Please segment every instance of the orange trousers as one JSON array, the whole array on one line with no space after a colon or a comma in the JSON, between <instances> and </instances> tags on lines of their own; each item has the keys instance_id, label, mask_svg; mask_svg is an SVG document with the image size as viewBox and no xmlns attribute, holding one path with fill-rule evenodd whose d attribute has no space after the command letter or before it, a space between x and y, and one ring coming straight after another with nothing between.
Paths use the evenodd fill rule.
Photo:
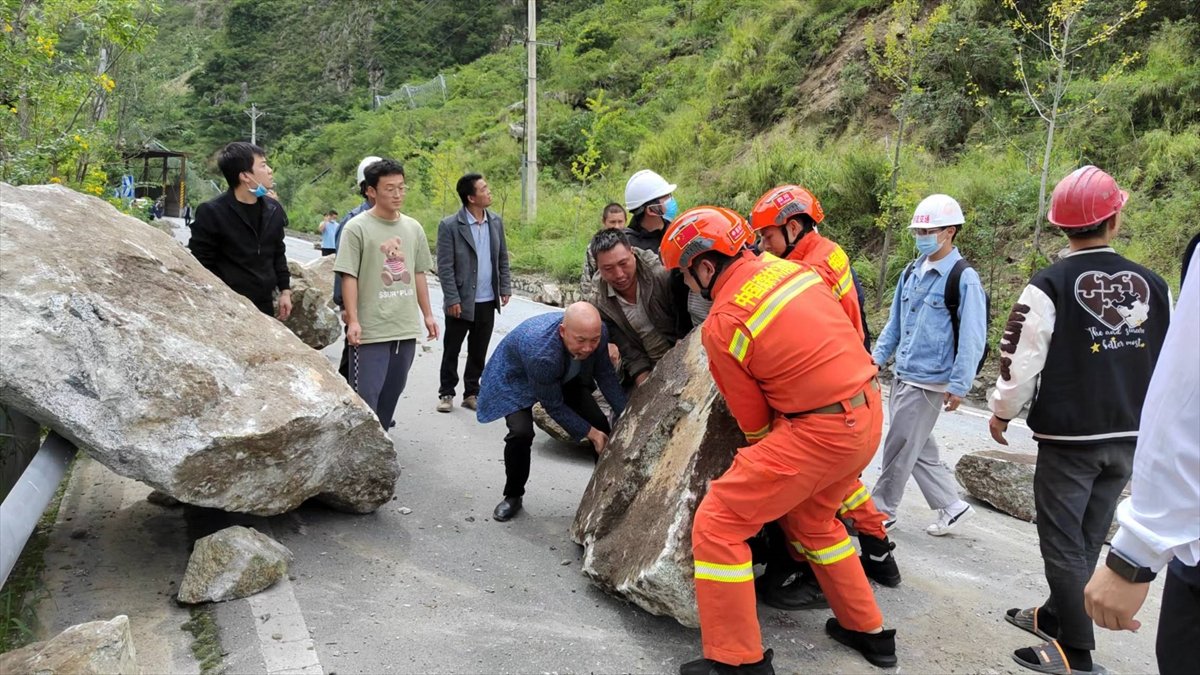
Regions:
<instances>
[{"instance_id":1,"label":"orange trousers","mask_svg":"<svg viewBox=\"0 0 1200 675\"><path fill-rule=\"evenodd\" d=\"M839 622L849 630L868 631L882 626L883 619L854 547L838 515L845 498L876 451L882 435L882 406L878 390L866 387L867 403L853 410L843 401L844 413L777 419L765 439L739 451L730 469L714 481L697 510L692 532L696 590L704 657L735 666L762 660L763 650L757 611L751 553L746 541L766 523L778 519L790 541L799 542Z\"/></svg>"},{"instance_id":2,"label":"orange trousers","mask_svg":"<svg viewBox=\"0 0 1200 675\"><path fill-rule=\"evenodd\" d=\"M881 539L888 535L884 524L888 517L877 509L869 492L860 479L856 479L851 488L843 500L839 515L842 519L849 522L857 532ZM804 559L803 553L795 552L797 559Z\"/></svg>"}]
</instances>

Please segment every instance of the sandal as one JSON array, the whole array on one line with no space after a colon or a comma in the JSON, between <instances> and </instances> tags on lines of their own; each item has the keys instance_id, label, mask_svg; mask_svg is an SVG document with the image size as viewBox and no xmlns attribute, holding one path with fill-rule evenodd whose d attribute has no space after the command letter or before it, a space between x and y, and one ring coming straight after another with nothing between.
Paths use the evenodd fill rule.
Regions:
<instances>
[{"instance_id":1,"label":"sandal","mask_svg":"<svg viewBox=\"0 0 1200 675\"><path fill-rule=\"evenodd\" d=\"M1038 663L1034 664L1021 658L1014 652L1011 657L1017 664L1034 671L1051 675L1108 675L1108 671L1105 667L1094 663L1092 669L1087 671L1075 670L1071 668L1063 651L1055 640L1030 648L1038 658Z\"/></svg>"},{"instance_id":2,"label":"sandal","mask_svg":"<svg viewBox=\"0 0 1200 675\"><path fill-rule=\"evenodd\" d=\"M1026 609L1012 608L1007 611L1005 617L1006 621L1047 641L1054 641L1057 637L1043 631L1039 625L1038 614L1040 607L1035 607Z\"/></svg>"}]
</instances>

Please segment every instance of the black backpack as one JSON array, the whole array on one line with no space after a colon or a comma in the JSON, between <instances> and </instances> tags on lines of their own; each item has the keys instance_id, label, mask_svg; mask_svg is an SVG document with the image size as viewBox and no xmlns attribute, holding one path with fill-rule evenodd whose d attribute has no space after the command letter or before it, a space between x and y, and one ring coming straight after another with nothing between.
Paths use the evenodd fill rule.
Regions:
<instances>
[{"instance_id":1,"label":"black backpack","mask_svg":"<svg viewBox=\"0 0 1200 675\"><path fill-rule=\"evenodd\" d=\"M958 350L960 325L959 308L961 299L960 294L960 281L963 271L971 266L965 259L960 258L951 269L947 277L944 298L945 306L950 315L953 334L953 349L956 357ZM990 354L991 348L985 337L985 347L975 372L976 377L981 372ZM990 296L985 289L985 320L990 327L991 315ZM914 262L908 264L903 272L901 284L906 284L912 273Z\"/></svg>"}]
</instances>

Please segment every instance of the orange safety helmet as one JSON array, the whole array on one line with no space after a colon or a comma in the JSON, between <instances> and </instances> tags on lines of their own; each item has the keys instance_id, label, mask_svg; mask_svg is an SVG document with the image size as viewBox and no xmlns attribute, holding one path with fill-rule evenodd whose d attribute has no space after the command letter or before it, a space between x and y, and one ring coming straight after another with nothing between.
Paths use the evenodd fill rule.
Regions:
<instances>
[{"instance_id":1,"label":"orange safety helmet","mask_svg":"<svg viewBox=\"0 0 1200 675\"><path fill-rule=\"evenodd\" d=\"M1062 228L1085 228L1099 223L1118 213L1124 206L1129 196L1127 192L1119 189L1111 175L1092 165L1087 165L1076 170L1061 180L1053 190L1050 207L1047 217L1050 222Z\"/></svg>"},{"instance_id":2,"label":"orange safety helmet","mask_svg":"<svg viewBox=\"0 0 1200 675\"><path fill-rule=\"evenodd\" d=\"M783 227L791 219L800 215L807 215L816 223L822 222L824 215L822 207L814 195L803 187L796 185L784 185L774 188L761 196L751 211L750 224L755 232L771 226Z\"/></svg>"},{"instance_id":3,"label":"orange safety helmet","mask_svg":"<svg viewBox=\"0 0 1200 675\"><path fill-rule=\"evenodd\" d=\"M715 251L733 257L753 242L753 235L748 223L741 215L727 208L712 206L701 206L690 209L679 215L664 234L660 248L660 254L666 269L688 269L696 256L709 251Z\"/></svg>"}]
</instances>

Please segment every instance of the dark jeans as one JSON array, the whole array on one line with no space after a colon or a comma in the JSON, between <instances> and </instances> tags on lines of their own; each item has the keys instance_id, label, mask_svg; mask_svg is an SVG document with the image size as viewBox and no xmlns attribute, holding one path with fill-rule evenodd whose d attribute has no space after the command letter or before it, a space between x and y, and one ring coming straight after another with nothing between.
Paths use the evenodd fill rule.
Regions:
<instances>
[{"instance_id":1,"label":"dark jeans","mask_svg":"<svg viewBox=\"0 0 1200 675\"><path fill-rule=\"evenodd\" d=\"M534 437L534 423L531 408L526 408L510 414L505 417L508 432L505 438L504 458L506 477L504 497L523 497L530 470L531 448ZM607 434L611 431L607 418L593 397L591 382L582 380L577 377L564 384L563 391L564 402L592 426Z\"/></svg>"},{"instance_id":2,"label":"dark jeans","mask_svg":"<svg viewBox=\"0 0 1200 675\"><path fill-rule=\"evenodd\" d=\"M1095 648L1093 623L1084 610L1083 589L1094 572L1099 554L1112 521L1118 500L1131 475L1135 445L1135 441L1115 441L1084 445L1063 445L1040 440L1034 479L1034 492L1040 548L1050 593L1044 607L1059 620L1058 640L1071 648L1091 650Z\"/></svg>"},{"instance_id":3,"label":"dark jeans","mask_svg":"<svg viewBox=\"0 0 1200 675\"><path fill-rule=\"evenodd\" d=\"M336 254L337 249L333 248L321 248L321 255L322 257Z\"/></svg>"},{"instance_id":4,"label":"dark jeans","mask_svg":"<svg viewBox=\"0 0 1200 675\"><path fill-rule=\"evenodd\" d=\"M1157 662L1161 675L1191 675L1200 671L1200 585L1195 585L1185 578L1185 573L1193 579L1199 576L1195 567L1185 567L1175 559L1168 568L1160 614L1156 645Z\"/></svg>"},{"instance_id":5,"label":"dark jeans","mask_svg":"<svg viewBox=\"0 0 1200 675\"><path fill-rule=\"evenodd\" d=\"M477 395L480 388L480 379L485 363L488 348L494 325L496 305L495 300L474 304L474 320L470 321L445 315L446 330L444 338L444 349L441 363L439 396L448 396L453 397L459 380L457 369L458 359L463 341L467 338L467 362L463 376L464 390L464 397Z\"/></svg>"},{"instance_id":6,"label":"dark jeans","mask_svg":"<svg viewBox=\"0 0 1200 675\"><path fill-rule=\"evenodd\" d=\"M388 430L393 424L394 413L398 400L406 385L407 379L415 354L416 339L408 339L368 344L352 347L349 362L351 385L377 415L384 430Z\"/></svg>"}]
</instances>

